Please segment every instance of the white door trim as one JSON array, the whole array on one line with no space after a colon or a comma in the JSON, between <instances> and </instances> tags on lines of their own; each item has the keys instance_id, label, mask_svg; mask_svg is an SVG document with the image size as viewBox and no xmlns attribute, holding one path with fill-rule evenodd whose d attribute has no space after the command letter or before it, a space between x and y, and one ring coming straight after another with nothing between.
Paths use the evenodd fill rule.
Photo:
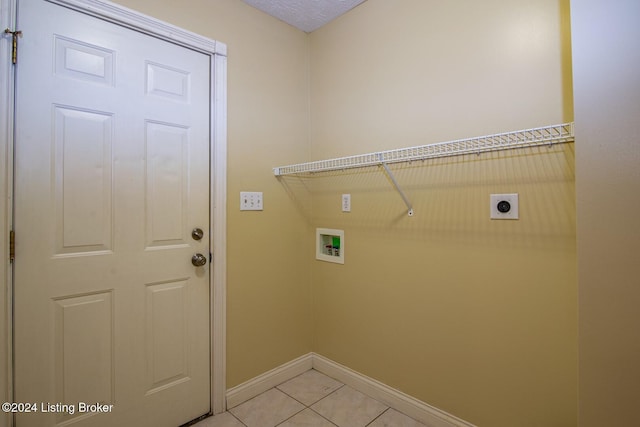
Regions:
<instances>
[{"instance_id":1,"label":"white door trim","mask_svg":"<svg viewBox=\"0 0 640 427\"><path fill-rule=\"evenodd\" d=\"M211 229L210 244L214 257L210 278L211 356L211 407L214 414L224 412L226 388L226 323L226 218L227 98L227 76L226 45L174 26L113 3L101 0L45 0L104 19L125 27L196 50L211 57L211 123L210 130L211 152L210 166L211 170L210 195ZM12 221L14 89L14 76L11 61L11 37L4 34L5 27L14 30L15 20L16 0L0 0L0 101L0 196L0 272L0 380L0 384L8 385L0 389L0 401L10 401L12 393L11 302L11 268L8 258L8 236ZM0 412L0 424L10 425L11 418Z\"/></svg>"},{"instance_id":2,"label":"white door trim","mask_svg":"<svg viewBox=\"0 0 640 427\"><path fill-rule=\"evenodd\" d=\"M13 125L14 109L13 97L14 81L11 60L11 37L3 33L5 28L14 29L15 19L15 0L0 0L0 385L0 401L7 402L12 394L12 352L11 343L12 337L11 322L11 305L12 297L10 284L12 279L8 255L9 240L8 233L11 228L12 192ZM10 426L12 418L9 413L0 412L0 425Z\"/></svg>"}]
</instances>

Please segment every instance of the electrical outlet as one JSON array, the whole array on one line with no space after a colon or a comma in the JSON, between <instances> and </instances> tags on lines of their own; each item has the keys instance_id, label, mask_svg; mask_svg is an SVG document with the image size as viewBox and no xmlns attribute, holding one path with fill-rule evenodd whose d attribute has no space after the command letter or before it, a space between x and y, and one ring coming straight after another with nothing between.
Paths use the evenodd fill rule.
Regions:
<instances>
[{"instance_id":1,"label":"electrical outlet","mask_svg":"<svg viewBox=\"0 0 640 427\"><path fill-rule=\"evenodd\" d=\"M490 194L490 219L508 219L515 220L519 219L519 212L518 193L514 193L510 194Z\"/></svg>"},{"instance_id":2,"label":"electrical outlet","mask_svg":"<svg viewBox=\"0 0 640 427\"><path fill-rule=\"evenodd\" d=\"M351 201L350 194L342 194L342 212L351 212Z\"/></svg>"},{"instance_id":3,"label":"electrical outlet","mask_svg":"<svg viewBox=\"0 0 640 427\"><path fill-rule=\"evenodd\" d=\"M263 192L240 192L240 210L243 211L250 210L255 211L259 211L263 210Z\"/></svg>"}]
</instances>

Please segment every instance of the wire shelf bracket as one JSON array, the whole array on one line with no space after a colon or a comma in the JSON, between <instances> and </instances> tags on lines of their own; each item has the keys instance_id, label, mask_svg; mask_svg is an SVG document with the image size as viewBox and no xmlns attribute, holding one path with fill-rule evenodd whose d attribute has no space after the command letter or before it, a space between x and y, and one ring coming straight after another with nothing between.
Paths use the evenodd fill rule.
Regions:
<instances>
[{"instance_id":1,"label":"wire shelf bracket","mask_svg":"<svg viewBox=\"0 0 640 427\"><path fill-rule=\"evenodd\" d=\"M408 209L408 216L413 216L414 214L413 208L411 203L399 185L394 175L385 162L381 159L380 164L381 165L392 182L395 188L398 192L403 200Z\"/></svg>"},{"instance_id":2,"label":"wire shelf bracket","mask_svg":"<svg viewBox=\"0 0 640 427\"><path fill-rule=\"evenodd\" d=\"M418 146L317 161L277 167L273 169L274 175L278 177L288 175L297 175L301 176L323 172L375 166L382 166L407 206L409 210L409 216L413 216L412 206L387 164L424 160L435 158L471 154L528 147L574 142L574 122L560 124L521 130Z\"/></svg>"}]
</instances>

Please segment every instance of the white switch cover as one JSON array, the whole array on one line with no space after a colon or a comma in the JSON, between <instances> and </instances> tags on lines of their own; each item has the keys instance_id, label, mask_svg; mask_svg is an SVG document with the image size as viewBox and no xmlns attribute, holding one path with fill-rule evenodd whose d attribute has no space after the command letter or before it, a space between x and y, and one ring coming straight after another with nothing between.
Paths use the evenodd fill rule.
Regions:
<instances>
[{"instance_id":1,"label":"white switch cover","mask_svg":"<svg viewBox=\"0 0 640 427\"><path fill-rule=\"evenodd\" d=\"M342 212L351 212L351 201L350 194L342 194Z\"/></svg>"},{"instance_id":2,"label":"white switch cover","mask_svg":"<svg viewBox=\"0 0 640 427\"><path fill-rule=\"evenodd\" d=\"M250 210L255 211L259 211L263 210L263 192L240 192L240 210L243 211Z\"/></svg>"},{"instance_id":3,"label":"white switch cover","mask_svg":"<svg viewBox=\"0 0 640 427\"><path fill-rule=\"evenodd\" d=\"M519 219L519 212L518 193L513 193L509 194L490 194L490 219L506 219L515 220Z\"/></svg>"}]
</instances>

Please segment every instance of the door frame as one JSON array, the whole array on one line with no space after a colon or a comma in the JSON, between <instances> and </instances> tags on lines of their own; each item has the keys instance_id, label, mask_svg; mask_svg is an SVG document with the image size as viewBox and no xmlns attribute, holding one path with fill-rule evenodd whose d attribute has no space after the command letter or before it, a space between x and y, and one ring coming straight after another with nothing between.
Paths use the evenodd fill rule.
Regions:
<instances>
[{"instance_id":1,"label":"door frame","mask_svg":"<svg viewBox=\"0 0 640 427\"><path fill-rule=\"evenodd\" d=\"M210 270L210 307L211 409L214 414L226 411L226 266L227 138L227 51L225 44L212 40L116 4L102 0L46 0L111 22L197 51L209 56L211 65L210 84L211 91L210 144L210 247L214 257ZM12 338L13 283L12 266L8 260L9 235L13 222L13 162L15 97L14 90L15 77L11 57L11 36L4 33L5 27L15 31L16 15L16 0L0 0L0 245L0 351L0 384L7 384L0 388L0 402L11 402L13 394L13 357ZM0 425L12 426L12 417L0 411Z\"/></svg>"}]
</instances>

